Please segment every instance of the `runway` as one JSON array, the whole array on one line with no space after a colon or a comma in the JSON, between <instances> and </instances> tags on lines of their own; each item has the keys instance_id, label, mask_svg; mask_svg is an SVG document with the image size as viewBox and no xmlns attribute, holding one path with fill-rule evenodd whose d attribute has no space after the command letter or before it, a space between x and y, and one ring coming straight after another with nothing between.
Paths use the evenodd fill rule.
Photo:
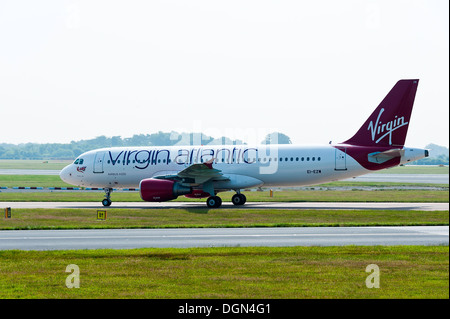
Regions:
<instances>
[{"instance_id":1,"label":"runway","mask_svg":"<svg viewBox=\"0 0 450 319\"><path fill-rule=\"evenodd\" d=\"M401 203L395 202L391 203L385 202L248 202L243 206L235 206L229 202L223 202L221 209L328 209L351 210L412 210L435 211L449 210L449 203ZM21 208L35 208L58 209L74 208L95 209L112 209L116 208L129 209L171 209L169 208L189 209L196 208L207 209L205 204L202 200L201 202L165 202L161 203L143 202L115 202L109 207L104 208L100 202L4 202L0 202L0 207L11 207L12 209Z\"/></svg>"},{"instance_id":2,"label":"runway","mask_svg":"<svg viewBox=\"0 0 450 319\"><path fill-rule=\"evenodd\" d=\"M387 182L406 183L443 184L449 184L449 174L391 174L373 173L371 174L362 175L357 177L344 180L344 181L355 182Z\"/></svg>"},{"instance_id":3,"label":"runway","mask_svg":"<svg viewBox=\"0 0 450 319\"><path fill-rule=\"evenodd\" d=\"M354 245L449 245L449 226L419 226L417 227L305 227L267 228L199 228L177 229L101 229L79 230L36 230L0 231L0 250L9 250L13 249L26 250L68 250L91 249L109 249L156 248L221 247L269 246L274 247L301 246L331 246Z\"/></svg>"}]
</instances>

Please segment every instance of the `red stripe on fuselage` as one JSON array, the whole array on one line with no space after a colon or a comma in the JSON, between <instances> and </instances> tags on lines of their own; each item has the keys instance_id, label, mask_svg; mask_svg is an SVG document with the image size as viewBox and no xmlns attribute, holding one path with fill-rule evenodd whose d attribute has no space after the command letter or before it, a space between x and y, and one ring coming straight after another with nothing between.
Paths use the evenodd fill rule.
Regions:
<instances>
[{"instance_id":1,"label":"red stripe on fuselage","mask_svg":"<svg viewBox=\"0 0 450 319\"><path fill-rule=\"evenodd\" d=\"M400 164L401 157L396 157L389 160L383 163L377 163L369 162L368 157L369 154L377 152L383 152L389 150L399 148L397 147L379 147L361 146L342 144L338 145L332 145L337 149L345 153L359 163L363 168L370 170L379 170L388 168L396 166Z\"/></svg>"}]
</instances>

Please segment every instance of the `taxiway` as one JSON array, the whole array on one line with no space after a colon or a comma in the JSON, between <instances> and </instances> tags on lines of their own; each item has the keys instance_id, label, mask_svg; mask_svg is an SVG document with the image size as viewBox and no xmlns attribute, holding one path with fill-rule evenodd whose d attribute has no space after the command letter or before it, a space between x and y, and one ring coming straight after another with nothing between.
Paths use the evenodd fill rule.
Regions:
<instances>
[{"instance_id":1,"label":"taxiway","mask_svg":"<svg viewBox=\"0 0 450 319\"><path fill-rule=\"evenodd\" d=\"M90 249L107 249L156 248L221 247L269 246L274 247L299 246L331 246L354 245L449 245L449 226L418 226L416 227L305 227L253 228L194 228L172 229L100 229L78 230L13 230L0 232L0 250L18 249L23 250L67 250Z\"/></svg>"}]
</instances>

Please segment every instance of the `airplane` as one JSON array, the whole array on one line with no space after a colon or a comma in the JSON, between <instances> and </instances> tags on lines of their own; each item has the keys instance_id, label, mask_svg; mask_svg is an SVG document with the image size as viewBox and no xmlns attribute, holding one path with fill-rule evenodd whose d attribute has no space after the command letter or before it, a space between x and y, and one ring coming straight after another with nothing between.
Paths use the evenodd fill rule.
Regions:
<instances>
[{"instance_id":1,"label":"airplane","mask_svg":"<svg viewBox=\"0 0 450 319\"><path fill-rule=\"evenodd\" d=\"M180 196L191 198L207 198L206 203L208 208L219 208L223 202L217 193L231 190L235 192L231 200L234 205L244 205L247 197L240 191L249 188L262 187L304 186L346 179L411 162L429 156L428 150L404 146L419 79L399 80L352 138L340 143L330 143L323 146L302 146L289 144L277 145L268 144L256 145L230 145L131 147L115 147L98 149L86 152L77 157L74 162L61 170L60 177L66 183L82 187L102 188L106 194L101 204L111 206L111 192L115 189L138 188L142 200L152 202L163 202L175 199Z\"/></svg>"}]
</instances>

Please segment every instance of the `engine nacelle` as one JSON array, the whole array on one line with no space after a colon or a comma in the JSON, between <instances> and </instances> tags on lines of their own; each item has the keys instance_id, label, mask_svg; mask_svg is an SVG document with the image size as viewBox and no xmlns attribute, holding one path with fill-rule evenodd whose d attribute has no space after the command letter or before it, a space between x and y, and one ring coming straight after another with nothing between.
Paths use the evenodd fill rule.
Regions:
<instances>
[{"instance_id":1,"label":"engine nacelle","mask_svg":"<svg viewBox=\"0 0 450 319\"><path fill-rule=\"evenodd\" d=\"M171 180L155 179L150 178L148 179L141 180L140 185L140 195L142 200L152 202L161 202L170 200L175 199L179 196L188 194L192 192L192 189L189 187L183 186Z\"/></svg>"}]
</instances>

